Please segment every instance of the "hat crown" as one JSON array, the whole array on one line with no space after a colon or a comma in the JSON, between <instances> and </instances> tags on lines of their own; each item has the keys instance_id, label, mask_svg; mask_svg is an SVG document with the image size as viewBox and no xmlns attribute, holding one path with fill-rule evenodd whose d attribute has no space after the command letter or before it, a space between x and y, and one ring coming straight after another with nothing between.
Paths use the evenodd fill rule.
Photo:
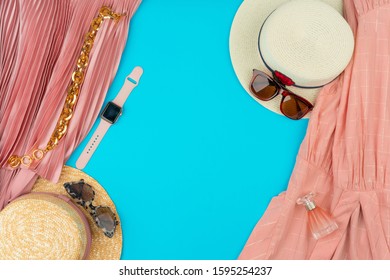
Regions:
<instances>
[{"instance_id":1,"label":"hat crown","mask_svg":"<svg viewBox=\"0 0 390 280\"><path fill-rule=\"evenodd\" d=\"M279 71L291 78L297 86L310 87L315 87L324 85L330 82L342 72L350 61L353 52L354 44L354 40L352 31L348 24L344 19L335 9L321 1L305 0L294 0L286 3L274 10L265 21L261 29L259 36L259 50L265 63L270 69Z\"/></svg>"},{"instance_id":2,"label":"hat crown","mask_svg":"<svg viewBox=\"0 0 390 280\"><path fill-rule=\"evenodd\" d=\"M89 226L86 220L79 211L66 200L56 195L45 193L30 193L15 200L0 212L0 259L26 259L30 260L49 259L61 259L65 260L74 259L82 259L87 256L90 245L90 233Z\"/></svg>"}]
</instances>

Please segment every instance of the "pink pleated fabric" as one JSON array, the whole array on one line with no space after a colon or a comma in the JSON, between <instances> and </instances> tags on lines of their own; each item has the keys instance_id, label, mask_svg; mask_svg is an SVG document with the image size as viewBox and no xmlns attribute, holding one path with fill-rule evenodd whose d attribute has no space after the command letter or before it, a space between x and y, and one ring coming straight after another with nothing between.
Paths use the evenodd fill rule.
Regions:
<instances>
[{"instance_id":1,"label":"pink pleated fabric","mask_svg":"<svg viewBox=\"0 0 390 280\"><path fill-rule=\"evenodd\" d=\"M38 175L53 181L58 180L62 167L73 151L88 133L97 117L103 103L107 91L116 73L127 38L130 20L142 0L63 0L59 1L47 0L8 0L0 2L0 143L0 209L17 196L30 190ZM97 16L99 9L103 6L110 6L114 12L127 14L118 22L105 20L98 32L90 57L88 68L75 110L66 135L60 142L56 149L48 153L40 163L34 164L28 169L22 167L12 171L7 164L7 160L12 154L22 155L32 151L32 149L45 147L54 129L65 101L66 91L86 34L93 18Z\"/></svg>"},{"instance_id":2,"label":"pink pleated fabric","mask_svg":"<svg viewBox=\"0 0 390 280\"><path fill-rule=\"evenodd\" d=\"M274 198L263 216L254 229L239 257L241 259L390 259L390 77L390 0L344 0L344 13L355 34L356 42L353 59L341 76L331 84L325 87L320 93L310 120L306 136L300 149L287 191ZM339 224L339 229L318 241L313 238L307 226L307 212L304 207L296 205L296 199L310 192L317 192L316 203L331 213Z\"/></svg>"}]
</instances>

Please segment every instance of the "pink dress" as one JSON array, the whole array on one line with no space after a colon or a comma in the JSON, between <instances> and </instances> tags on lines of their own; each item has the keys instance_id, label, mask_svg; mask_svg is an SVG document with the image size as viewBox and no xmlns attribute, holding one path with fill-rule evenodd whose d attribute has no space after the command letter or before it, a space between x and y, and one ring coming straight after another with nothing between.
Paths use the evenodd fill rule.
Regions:
<instances>
[{"instance_id":1,"label":"pink dress","mask_svg":"<svg viewBox=\"0 0 390 280\"><path fill-rule=\"evenodd\" d=\"M289 183L287 191L274 198L263 216L254 229L239 258L244 259L390 259L390 83L390 0L344 0L345 17L351 26L356 38L354 57L343 74L335 81L321 91L309 124L308 130L299 152L294 170ZM316 204L329 211L337 221L339 229L319 240L315 240L308 229L307 212L304 207L296 205L296 199L310 192L317 192Z\"/></svg>"}]
</instances>

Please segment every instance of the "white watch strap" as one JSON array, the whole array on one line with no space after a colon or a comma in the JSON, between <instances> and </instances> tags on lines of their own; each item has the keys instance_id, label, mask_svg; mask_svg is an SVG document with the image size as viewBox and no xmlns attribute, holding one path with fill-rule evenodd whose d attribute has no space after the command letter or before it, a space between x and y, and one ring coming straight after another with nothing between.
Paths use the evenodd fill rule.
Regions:
<instances>
[{"instance_id":1,"label":"white watch strap","mask_svg":"<svg viewBox=\"0 0 390 280\"><path fill-rule=\"evenodd\" d=\"M79 169L83 169L87 164L98 146L100 142L111 125L112 124L102 118L95 132L84 149L80 156L76 162L76 167ZM121 107L123 107L124 103L132 91L138 84L140 78L144 70L138 66L133 69L133 70L127 77L121 89L116 97L112 102Z\"/></svg>"}]
</instances>

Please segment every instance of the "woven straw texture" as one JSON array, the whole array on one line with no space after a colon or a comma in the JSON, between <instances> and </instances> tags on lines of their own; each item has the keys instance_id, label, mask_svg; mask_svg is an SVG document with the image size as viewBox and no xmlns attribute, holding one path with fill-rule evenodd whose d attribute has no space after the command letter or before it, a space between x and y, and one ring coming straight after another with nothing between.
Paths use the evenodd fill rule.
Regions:
<instances>
[{"instance_id":1,"label":"woven straw texture","mask_svg":"<svg viewBox=\"0 0 390 280\"><path fill-rule=\"evenodd\" d=\"M53 260L60 259L82 259L87 245L87 229L75 209L71 207L68 203L61 199L50 195L37 193L24 196L16 200L0 213L0 259L49 259ZM48 213L55 213L55 215L48 215Z\"/></svg>"},{"instance_id":2,"label":"woven straw texture","mask_svg":"<svg viewBox=\"0 0 390 280\"><path fill-rule=\"evenodd\" d=\"M332 81L344 70L351 58L353 50L354 40L352 31L345 19L333 8L327 4L320 1L314 1L300 0L289 2L281 6L271 14L264 24L261 34L260 47L267 63L272 69L276 69L293 79L297 85L310 86L310 87L323 85Z\"/></svg>"},{"instance_id":3,"label":"woven straw texture","mask_svg":"<svg viewBox=\"0 0 390 280\"><path fill-rule=\"evenodd\" d=\"M353 48L353 37L347 39L342 37L337 38L331 37L327 39L337 39L342 38L343 43L334 51L338 58L338 62L335 66L332 61L320 63L313 59L309 53L314 48L306 47L297 47L299 42L295 39L290 45L282 46L280 41L284 41L284 36L288 37L291 32L288 27L289 25L296 28L301 24L306 24L309 19L293 19L290 17L278 17L276 22L280 22L279 29L275 32L271 30L267 36L266 51L273 47L272 56L268 58L267 64L273 64L279 68L287 75L296 80L296 84L304 86L311 86L315 83L335 78L342 71L339 69L346 66L345 60L349 60L352 54ZM276 9L282 5L291 1L285 0L244 0L236 14L231 27L229 44L231 60L236 74L241 84L248 93L253 97L249 89L249 85L252 77L252 69L259 69L269 74L269 71L262 61L258 49L258 37L260 29L267 17ZM305 98L314 104L318 93L321 89L304 89L293 87L289 87L293 92ZM333 24L328 24L327 27L317 25L308 28L318 34L325 34L331 30L330 34L340 33L345 34L345 29L336 24L333 31L328 28ZM280 108L281 94L270 101L264 102L255 98L256 101L273 112L280 114ZM341 14L343 5L342 0L324 0L323 2L334 8ZM347 51L344 53L339 51L341 45ZM291 68L287 71L286 67L293 68L295 75L291 75ZM303 0L309 2L316 2L320 0ZM269 41L271 32L273 35L273 41ZM308 67L313 61L316 65ZM272 29L278 24L272 23ZM296 69L306 69L302 71L294 71ZM313 84L307 83L310 79ZM343 56L347 58L339 59ZM342 44L348 44L344 47ZM291 22L295 22L294 26ZM306 118L310 116L309 113Z\"/></svg>"},{"instance_id":4,"label":"woven straw texture","mask_svg":"<svg viewBox=\"0 0 390 280\"><path fill-rule=\"evenodd\" d=\"M78 181L82 179L93 187L95 194L94 205L98 205L109 206L116 214L118 220L120 223L119 215L117 212L114 204L105 190L97 181L85 173L81 171L68 166L64 166L58 183L55 184L41 178L37 180L33 188L32 192L42 192L62 194L68 196L63 186L64 182ZM90 226L92 238L91 250L88 259L95 260L113 260L120 259L122 248L122 237L121 222L117 227L114 236L111 238L106 237L101 229L97 227L89 213L79 205L77 205L83 212L87 218ZM38 233L33 237L28 238L27 234L21 233L28 228L30 218L34 216L35 212L39 212L40 206L30 203L25 209L21 209L12 217L2 218L12 224L12 232L10 236L13 240L20 240L22 246L29 238L39 244L39 240L45 241L44 237ZM50 232L51 237L55 231L58 237L55 242L60 239L66 240L74 234L63 230L61 219L63 215L58 218L61 213L58 207L51 206L44 217L41 218L46 220L46 225L51 227ZM76 255L70 255L62 256L63 252L55 252L61 249L62 244L50 244L52 252L50 256L41 255L37 252L33 252L37 259L45 259L61 257L68 259L73 259ZM78 244L66 244L66 246L72 246L71 249L79 253ZM39 250L46 245L42 242L40 246L34 245L35 250ZM27 259L26 255L19 255L17 259ZM7 216L9 213L3 213L7 208L1 212L1 216ZM77 227L73 224L72 226L74 230ZM42 232L48 230L43 227ZM56 220L57 225L51 221ZM68 220L63 223L70 223Z\"/></svg>"}]
</instances>

